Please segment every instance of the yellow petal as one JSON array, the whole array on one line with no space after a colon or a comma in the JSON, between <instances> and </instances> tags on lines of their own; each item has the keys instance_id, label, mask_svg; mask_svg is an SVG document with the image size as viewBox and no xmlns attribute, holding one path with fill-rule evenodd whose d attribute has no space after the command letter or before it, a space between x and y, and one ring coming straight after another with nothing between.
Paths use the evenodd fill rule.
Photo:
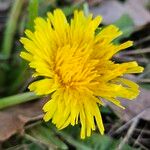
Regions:
<instances>
[{"instance_id":1,"label":"yellow petal","mask_svg":"<svg viewBox=\"0 0 150 150\"><path fill-rule=\"evenodd\" d=\"M25 52L21 52L20 55L21 57L28 61L32 61L33 57L30 53Z\"/></svg>"},{"instance_id":2,"label":"yellow petal","mask_svg":"<svg viewBox=\"0 0 150 150\"><path fill-rule=\"evenodd\" d=\"M31 84L30 85L29 87L30 91L34 91L37 95L42 95L49 94L56 90L56 85L55 85L53 80L51 79L41 79L43 80L36 81Z\"/></svg>"}]
</instances>

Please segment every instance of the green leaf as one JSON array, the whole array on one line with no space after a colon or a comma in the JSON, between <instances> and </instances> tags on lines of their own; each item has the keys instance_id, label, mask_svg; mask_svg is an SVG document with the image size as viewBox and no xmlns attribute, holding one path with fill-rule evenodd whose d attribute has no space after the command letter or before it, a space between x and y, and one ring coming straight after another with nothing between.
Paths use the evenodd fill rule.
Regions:
<instances>
[{"instance_id":1,"label":"green leaf","mask_svg":"<svg viewBox=\"0 0 150 150\"><path fill-rule=\"evenodd\" d=\"M83 6L83 10L85 15L88 16L89 14L89 7L88 3L84 3Z\"/></svg>"},{"instance_id":2,"label":"green leaf","mask_svg":"<svg viewBox=\"0 0 150 150\"><path fill-rule=\"evenodd\" d=\"M116 150L120 142L121 141L115 140L106 135L103 136L99 134L96 133L94 134L90 137L83 141L82 140L83 144L84 144L93 150ZM126 144L124 145L122 150L133 150L131 147Z\"/></svg>"},{"instance_id":3,"label":"green leaf","mask_svg":"<svg viewBox=\"0 0 150 150\"><path fill-rule=\"evenodd\" d=\"M32 144L28 144L27 147L28 149L26 150L45 150L46 148L41 146L36 143L30 143Z\"/></svg>"},{"instance_id":4,"label":"green leaf","mask_svg":"<svg viewBox=\"0 0 150 150\"><path fill-rule=\"evenodd\" d=\"M83 9L84 6L84 9L87 9L85 10L87 14L88 12L88 6L87 8L86 3L81 2L77 2L79 3L76 3L70 6L66 6L62 8L63 11L65 15L65 16L69 17L68 16L72 15L75 10L78 10Z\"/></svg>"},{"instance_id":5,"label":"green leaf","mask_svg":"<svg viewBox=\"0 0 150 150\"><path fill-rule=\"evenodd\" d=\"M8 95L11 95L16 93L21 90L18 90L24 88L27 86L28 82L32 80L31 77L31 71L29 71L27 62L25 60L21 60L20 55L19 57L18 53L13 55L11 65L10 63L10 68L7 75L7 80L6 85L7 83L7 89L6 91ZM14 68L18 67L17 68L17 69ZM19 48L21 49L20 46Z\"/></svg>"},{"instance_id":6,"label":"green leaf","mask_svg":"<svg viewBox=\"0 0 150 150\"><path fill-rule=\"evenodd\" d=\"M57 134L58 134L65 140L71 145L77 149L75 150L116 150L120 142L119 140L115 140L110 137L106 135L103 136L98 133L94 133L89 137L88 137L85 139L84 140L80 139L79 134L80 127L78 126L72 127L70 126L68 127L62 131L58 131L54 126L53 128ZM125 144L122 150L133 150L129 145Z\"/></svg>"},{"instance_id":7,"label":"green leaf","mask_svg":"<svg viewBox=\"0 0 150 150\"><path fill-rule=\"evenodd\" d=\"M118 42L124 38L128 38L134 31L134 23L132 19L129 15L125 14L123 15L115 22L114 21L114 25L115 25L120 28L120 30L124 33L117 39L117 43Z\"/></svg>"},{"instance_id":8,"label":"green leaf","mask_svg":"<svg viewBox=\"0 0 150 150\"><path fill-rule=\"evenodd\" d=\"M59 139L55 133L56 132L53 132L51 128L45 127L41 125L37 125L36 127L32 128L28 131L30 135L37 139L38 140L39 140L50 148L58 148L62 150L67 150L68 148L68 147L64 142Z\"/></svg>"},{"instance_id":9,"label":"green leaf","mask_svg":"<svg viewBox=\"0 0 150 150\"><path fill-rule=\"evenodd\" d=\"M46 145L50 148L57 146L58 149L66 149L69 147L63 142L65 141L69 146L70 149L70 146L77 150L116 150L118 147L120 143L120 140L116 140L106 135L103 135L103 136L98 133L94 133L89 137L88 137L85 139L80 139L79 133L80 128L79 125L73 126L75 127L69 126L63 130L59 130L51 123L46 123L35 126L33 127L35 128L31 128L27 131L34 139L35 137L37 141L35 142L39 142L38 141ZM122 150L134 150L133 148L126 144L124 146L123 144ZM61 138L58 138L59 137ZM32 138L31 139L32 141Z\"/></svg>"},{"instance_id":10,"label":"green leaf","mask_svg":"<svg viewBox=\"0 0 150 150\"><path fill-rule=\"evenodd\" d=\"M76 149L81 150L93 150L85 144L81 144L83 143L80 141L79 141L71 136L72 135L63 131L60 131L56 130L57 134L59 134L63 139L67 141L67 143L68 143L74 147L76 147ZM74 131L76 131L75 129ZM73 131L73 128L72 129Z\"/></svg>"},{"instance_id":11,"label":"green leaf","mask_svg":"<svg viewBox=\"0 0 150 150\"><path fill-rule=\"evenodd\" d=\"M99 27L95 30L95 35L97 35L102 29L103 28Z\"/></svg>"}]
</instances>

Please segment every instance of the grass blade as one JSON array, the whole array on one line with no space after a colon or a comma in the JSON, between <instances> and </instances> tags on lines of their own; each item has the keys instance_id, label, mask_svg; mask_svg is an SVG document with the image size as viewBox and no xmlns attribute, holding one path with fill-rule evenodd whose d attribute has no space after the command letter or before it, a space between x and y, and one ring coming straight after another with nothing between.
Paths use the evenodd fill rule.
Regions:
<instances>
[{"instance_id":1,"label":"grass blade","mask_svg":"<svg viewBox=\"0 0 150 150\"><path fill-rule=\"evenodd\" d=\"M22 6L23 6L24 0L15 0L13 4L12 8L10 12L10 16L9 17L6 25L6 29L4 33L4 37L3 42L1 55L4 55L5 58L9 58L10 56L11 51L13 43L13 40L17 26L17 21L18 21Z\"/></svg>"}]
</instances>

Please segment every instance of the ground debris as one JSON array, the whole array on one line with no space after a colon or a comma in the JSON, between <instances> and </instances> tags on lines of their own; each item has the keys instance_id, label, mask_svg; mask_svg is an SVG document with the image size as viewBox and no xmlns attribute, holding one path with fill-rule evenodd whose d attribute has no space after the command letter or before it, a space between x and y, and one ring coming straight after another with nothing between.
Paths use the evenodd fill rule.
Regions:
<instances>
[{"instance_id":1,"label":"ground debris","mask_svg":"<svg viewBox=\"0 0 150 150\"><path fill-rule=\"evenodd\" d=\"M30 102L23 104L8 108L1 111L0 112L0 142L2 142L6 140L10 137L16 133L23 133L24 129L24 125L30 121L32 121L36 120L40 118L42 118L42 110L43 100L39 100L39 101Z\"/></svg>"}]
</instances>

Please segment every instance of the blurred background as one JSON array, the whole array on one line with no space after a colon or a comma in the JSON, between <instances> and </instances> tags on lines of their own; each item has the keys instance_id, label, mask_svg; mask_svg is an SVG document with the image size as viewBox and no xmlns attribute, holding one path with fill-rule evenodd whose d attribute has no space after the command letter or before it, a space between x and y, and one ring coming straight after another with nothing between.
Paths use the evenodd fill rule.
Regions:
<instances>
[{"instance_id":1,"label":"blurred background","mask_svg":"<svg viewBox=\"0 0 150 150\"><path fill-rule=\"evenodd\" d=\"M69 0L0 0L0 150L132 150L136 149L141 150L150 150L150 0ZM112 104L107 103L105 107L101 107L102 116L106 130L105 135L101 136L97 130L92 135L92 136L83 140L80 139L80 125L74 126L75 127L70 126L59 132L51 122L44 123L42 119L43 115L42 110L43 102L48 98L46 97L39 99L32 93L29 92L27 86L34 80L31 76L32 71L28 67L27 63L19 57L20 52L23 48L19 41L20 37L24 35L24 30L27 28L33 30L34 20L37 16L46 17L47 11L52 11L56 8L61 8L69 19L72 15L75 9L83 10L87 14L91 12L96 16L99 15L103 16L102 26L110 24L114 24L122 30L124 34L115 41L119 43L129 40L134 40L134 46L126 50L121 52L113 57L113 61L120 62L136 60L139 64L145 68L143 74L126 76L139 84L141 88L141 92L138 98L134 101L122 100L122 104L127 108L124 110L116 107Z\"/></svg>"}]
</instances>

